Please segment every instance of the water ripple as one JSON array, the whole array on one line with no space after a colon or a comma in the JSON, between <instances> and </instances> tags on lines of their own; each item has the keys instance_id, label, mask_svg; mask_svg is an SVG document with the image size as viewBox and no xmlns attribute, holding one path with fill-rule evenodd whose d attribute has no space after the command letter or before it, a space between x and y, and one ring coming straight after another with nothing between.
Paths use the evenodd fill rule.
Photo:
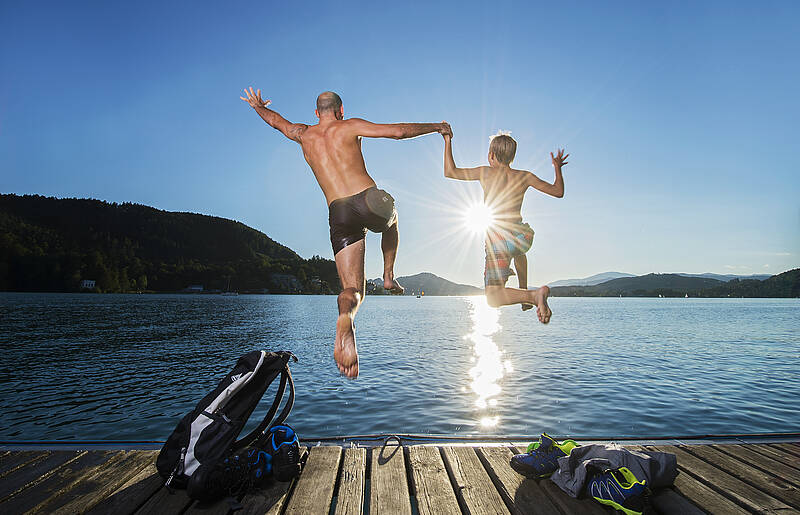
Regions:
<instances>
[{"instance_id":1,"label":"water ripple","mask_svg":"<svg viewBox=\"0 0 800 515\"><path fill-rule=\"evenodd\" d=\"M443 434L536 434L542 431L585 436L650 436L680 434L793 431L800 427L800 335L800 303L795 299L553 299L554 318L547 327L517 307L493 310L480 298L369 297L357 317L361 378L352 382L339 376L332 359L333 328L336 317L335 296L260 296L0 294L0 411L0 439L164 439L182 416L229 371L238 356L253 349L292 350L301 360L292 366L298 396L290 421L301 434L327 435L381 432L409 432ZM268 406L265 402L254 415L264 415ZM273 397L275 384L264 398Z\"/></svg>"}]
</instances>

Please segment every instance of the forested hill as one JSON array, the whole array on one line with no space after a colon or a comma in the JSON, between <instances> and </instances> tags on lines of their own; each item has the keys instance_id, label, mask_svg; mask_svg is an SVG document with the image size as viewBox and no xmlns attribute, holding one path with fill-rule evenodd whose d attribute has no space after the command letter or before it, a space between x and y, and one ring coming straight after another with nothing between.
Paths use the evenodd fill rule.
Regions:
<instances>
[{"instance_id":1,"label":"forested hill","mask_svg":"<svg viewBox=\"0 0 800 515\"><path fill-rule=\"evenodd\" d=\"M734 279L727 282L711 278L695 277L676 274L650 274L634 277L624 277L589 286L558 286L551 289L553 296L572 296L581 297L604 296L673 297L771 297L775 298L800 296L800 269L795 269L762 280L754 279Z\"/></svg>"},{"instance_id":2,"label":"forested hill","mask_svg":"<svg viewBox=\"0 0 800 515\"><path fill-rule=\"evenodd\" d=\"M223 218L190 213L170 212L132 203L117 204L87 199L61 199L31 195L20 196L7 194L0 196L0 291L78 291L83 280L94 280L96 291L111 292L138 291L180 291L194 284L208 290L229 288L240 291L254 291L328 293L339 289L334 261L318 258L303 259L290 249L274 241L264 234L241 223Z\"/></svg>"}]
</instances>

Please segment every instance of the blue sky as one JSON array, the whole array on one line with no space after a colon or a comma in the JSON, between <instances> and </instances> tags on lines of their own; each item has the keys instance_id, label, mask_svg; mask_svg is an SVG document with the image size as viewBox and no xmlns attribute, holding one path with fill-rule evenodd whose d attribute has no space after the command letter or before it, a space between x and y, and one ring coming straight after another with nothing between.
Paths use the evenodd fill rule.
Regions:
<instances>
[{"instance_id":1,"label":"blue sky","mask_svg":"<svg viewBox=\"0 0 800 515\"><path fill-rule=\"evenodd\" d=\"M800 161L797 135L800 34L796 29L800 8L796 2L738 3L693 2L650 5L639 2L399 3L387 8L368 3L234 4L206 3L2 3L0 15L0 192L136 202L172 211L190 211L240 220L306 256L331 257L325 201L297 146L267 126L238 97L243 87L254 85L289 120L313 124L315 95L326 89L340 92L347 115L383 122L448 120L453 126L456 162L463 167L485 163L489 134L508 129L519 143L515 164L552 181L549 151L565 145L571 156L565 170L566 195L560 200L529 191L522 211L537 233L529 260L532 285L613 270L639 274L655 272L777 273L800 266ZM363 146L369 172L397 198L401 232L398 275L429 271L458 282L480 285L483 266L482 243L463 229L460 216L469 200L479 197L479 185L443 179L442 139L432 135L408 141L366 140ZM382 270L378 235L367 239L367 276L376 278Z\"/></svg>"}]
</instances>

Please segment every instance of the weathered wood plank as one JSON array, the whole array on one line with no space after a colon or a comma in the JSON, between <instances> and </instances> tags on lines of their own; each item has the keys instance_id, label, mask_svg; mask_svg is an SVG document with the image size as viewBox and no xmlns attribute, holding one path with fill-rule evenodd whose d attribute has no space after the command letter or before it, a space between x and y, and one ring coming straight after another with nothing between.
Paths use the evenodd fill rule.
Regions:
<instances>
[{"instance_id":1,"label":"weathered wood plank","mask_svg":"<svg viewBox=\"0 0 800 515\"><path fill-rule=\"evenodd\" d=\"M542 480L537 483L549 497L552 502L564 513L569 514L593 514L600 515L608 512L601 504L590 498L575 499L569 496L550 480ZM524 452L524 450L517 447L511 447L512 453L517 454Z\"/></svg>"},{"instance_id":2,"label":"weathered wood plank","mask_svg":"<svg viewBox=\"0 0 800 515\"><path fill-rule=\"evenodd\" d=\"M71 485L70 488L49 499L35 508L35 510L49 513L62 513L66 514L83 513L100 502L154 461L155 451L118 451L120 457L116 459L110 459L104 464L95 469L91 475L85 475Z\"/></svg>"},{"instance_id":3,"label":"weathered wood plank","mask_svg":"<svg viewBox=\"0 0 800 515\"><path fill-rule=\"evenodd\" d=\"M478 454L501 496L514 514L550 514L559 512L555 506L536 481L525 478L513 470L508 463L513 455L509 449L504 447L484 447L478 449Z\"/></svg>"},{"instance_id":4,"label":"weathered wood plank","mask_svg":"<svg viewBox=\"0 0 800 515\"><path fill-rule=\"evenodd\" d=\"M207 502L194 501L183 514L188 515L227 515L231 510L231 505L229 499L225 498Z\"/></svg>"},{"instance_id":5,"label":"weathered wood plank","mask_svg":"<svg viewBox=\"0 0 800 515\"><path fill-rule=\"evenodd\" d=\"M687 451L733 476L786 503L796 508L800 508L800 490L793 484L767 473L707 445L681 447Z\"/></svg>"},{"instance_id":6,"label":"weathered wood plank","mask_svg":"<svg viewBox=\"0 0 800 515\"><path fill-rule=\"evenodd\" d=\"M652 494L651 500L651 504L657 513L661 515L704 515L706 512L696 506L690 501L671 488L662 488Z\"/></svg>"},{"instance_id":7,"label":"weathered wood plank","mask_svg":"<svg viewBox=\"0 0 800 515\"><path fill-rule=\"evenodd\" d=\"M779 444L769 444L772 446L778 448L787 452L793 455L800 457L800 446L796 444L790 443L783 443Z\"/></svg>"},{"instance_id":8,"label":"weathered wood plank","mask_svg":"<svg viewBox=\"0 0 800 515\"><path fill-rule=\"evenodd\" d=\"M164 483L164 479L158 474L155 463L151 463L111 494L88 511L86 515L99 515L103 514L126 515L132 514L160 489Z\"/></svg>"},{"instance_id":9,"label":"weathered wood plank","mask_svg":"<svg viewBox=\"0 0 800 515\"><path fill-rule=\"evenodd\" d=\"M421 515L456 514L461 514L460 507L443 462L438 448L429 446L413 446L408 448L410 465L418 511Z\"/></svg>"},{"instance_id":10,"label":"weathered wood plank","mask_svg":"<svg viewBox=\"0 0 800 515\"><path fill-rule=\"evenodd\" d=\"M748 512L688 474L681 472L677 476L671 489L662 489L655 492L652 498L652 506L659 514L671 514L696 513L705 510L711 513L744 514ZM647 452L645 447L637 445L625 446L632 450ZM701 511L698 506L702 507Z\"/></svg>"},{"instance_id":11,"label":"weathered wood plank","mask_svg":"<svg viewBox=\"0 0 800 515\"><path fill-rule=\"evenodd\" d=\"M508 514L509 511L500 495L494 487L491 479L479 459L473 447L443 447L444 460L449 472L461 505L465 507L465 511L471 514Z\"/></svg>"},{"instance_id":12,"label":"weathered wood plank","mask_svg":"<svg viewBox=\"0 0 800 515\"><path fill-rule=\"evenodd\" d=\"M800 470L800 458L767 444L748 444L747 447L753 449L762 454L793 468Z\"/></svg>"},{"instance_id":13,"label":"weathered wood plank","mask_svg":"<svg viewBox=\"0 0 800 515\"><path fill-rule=\"evenodd\" d=\"M144 504L134 512L138 515L147 515L151 514L156 515L177 514L181 513L194 502L187 495L185 490L175 490L171 492L167 488L162 486L155 494L148 498Z\"/></svg>"},{"instance_id":14,"label":"weathered wood plank","mask_svg":"<svg viewBox=\"0 0 800 515\"><path fill-rule=\"evenodd\" d=\"M295 487L294 493L289 500L285 514L290 515L325 514L329 512L342 449L337 446L321 446L312 448L309 452L309 456L304 469Z\"/></svg>"},{"instance_id":15,"label":"weathered wood plank","mask_svg":"<svg viewBox=\"0 0 800 515\"><path fill-rule=\"evenodd\" d=\"M344 452L342 468L339 479L339 488L335 511L336 515L359 515L363 513L364 499L364 490L366 467L366 449L348 448Z\"/></svg>"},{"instance_id":16,"label":"weathered wood plank","mask_svg":"<svg viewBox=\"0 0 800 515\"><path fill-rule=\"evenodd\" d=\"M77 458L86 451L54 451L49 453L42 459L36 460L14 470L4 477L0 483L0 501L24 489L32 486L46 478L51 474L59 467Z\"/></svg>"},{"instance_id":17,"label":"weathered wood plank","mask_svg":"<svg viewBox=\"0 0 800 515\"><path fill-rule=\"evenodd\" d=\"M412 515L411 506L403 448L399 446L386 446L371 449L370 484L369 513L373 515L393 514L404 515Z\"/></svg>"},{"instance_id":18,"label":"weathered wood plank","mask_svg":"<svg viewBox=\"0 0 800 515\"><path fill-rule=\"evenodd\" d=\"M289 482L281 482L273 481L266 486L248 493L241 501L243 507L241 511L235 511L236 515L278 515L287 501L291 486L295 484L296 480Z\"/></svg>"},{"instance_id":19,"label":"weathered wood plank","mask_svg":"<svg viewBox=\"0 0 800 515\"><path fill-rule=\"evenodd\" d=\"M649 448L663 452L668 452L676 454L680 468L694 476L713 489L719 491L740 505L751 511L769 511L792 510L789 505L771 496L691 454L680 448L673 446L654 446ZM700 502L701 507L706 505Z\"/></svg>"},{"instance_id":20,"label":"weathered wood plank","mask_svg":"<svg viewBox=\"0 0 800 515\"><path fill-rule=\"evenodd\" d=\"M111 451L91 451L83 454L71 462L59 468L36 484L36 488L26 488L0 503L0 512L7 513L22 513L27 512L61 492L70 488L70 485L78 481L86 474L92 474L94 470L111 460L118 459L119 455Z\"/></svg>"},{"instance_id":21,"label":"weathered wood plank","mask_svg":"<svg viewBox=\"0 0 800 515\"><path fill-rule=\"evenodd\" d=\"M0 463L0 478L4 477L10 473L24 466L43 459L50 454L50 451L21 451L12 453Z\"/></svg>"},{"instance_id":22,"label":"weathered wood plank","mask_svg":"<svg viewBox=\"0 0 800 515\"><path fill-rule=\"evenodd\" d=\"M680 472L675 480L673 487L678 494L710 513L739 514L745 514L749 512L740 506L685 472ZM668 506L662 507L659 503L657 497L654 497L654 507L658 511L664 513L670 513Z\"/></svg>"},{"instance_id":23,"label":"weathered wood plank","mask_svg":"<svg viewBox=\"0 0 800 515\"><path fill-rule=\"evenodd\" d=\"M791 467L751 449L746 445L712 445L712 448L736 458L744 463L776 476L796 486L800 486L800 470Z\"/></svg>"}]
</instances>

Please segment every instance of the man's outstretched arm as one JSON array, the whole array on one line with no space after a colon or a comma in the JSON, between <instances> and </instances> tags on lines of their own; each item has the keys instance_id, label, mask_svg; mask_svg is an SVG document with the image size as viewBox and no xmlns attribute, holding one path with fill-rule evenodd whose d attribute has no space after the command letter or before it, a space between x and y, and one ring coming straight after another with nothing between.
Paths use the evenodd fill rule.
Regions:
<instances>
[{"instance_id":1,"label":"man's outstretched arm","mask_svg":"<svg viewBox=\"0 0 800 515\"><path fill-rule=\"evenodd\" d=\"M564 149L560 149L554 157L552 152L550 153L553 166L555 170L555 181L551 184L542 180L531 172L528 178L528 186L533 187L542 192L561 199L564 195L564 182L562 172L562 166L569 163L565 160L570 154L564 154Z\"/></svg>"},{"instance_id":2,"label":"man's outstretched arm","mask_svg":"<svg viewBox=\"0 0 800 515\"><path fill-rule=\"evenodd\" d=\"M246 97L239 97L244 101L248 103L261 117L264 121L274 128L282 132L288 138L299 143L303 132L307 129L308 125L291 123L276 112L267 108L271 102L270 100L264 101L261 97L261 89L254 92L252 87L248 90L244 90Z\"/></svg>"},{"instance_id":3,"label":"man's outstretched arm","mask_svg":"<svg viewBox=\"0 0 800 515\"><path fill-rule=\"evenodd\" d=\"M380 124L374 123L358 118L351 118L346 121L352 128L356 136L379 138L407 139L431 133L437 132L441 134L451 134L450 126L446 122L438 123L406 123Z\"/></svg>"},{"instance_id":4,"label":"man's outstretched arm","mask_svg":"<svg viewBox=\"0 0 800 515\"><path fill-rule=\"evenodd\" d=\"M455 164L452 149L452 134L447 135L443 135L445 143L444 154L444 174L446 178L451 178L461 180L479 180L483 174L486 167L464 168L458 168Z\"/></svg>"}]
</instances>

